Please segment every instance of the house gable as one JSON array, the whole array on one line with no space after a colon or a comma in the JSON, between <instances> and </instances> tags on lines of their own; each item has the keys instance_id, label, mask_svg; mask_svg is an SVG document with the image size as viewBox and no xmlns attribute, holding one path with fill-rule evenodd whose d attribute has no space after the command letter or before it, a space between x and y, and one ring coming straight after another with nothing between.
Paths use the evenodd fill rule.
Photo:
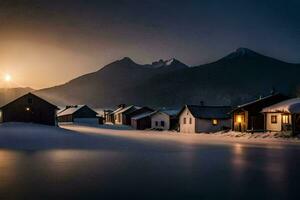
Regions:
<instances>
[{"instance_id":1,"label":"house gable","mask_svg":"<svg viewBox=\"0 0 300 200\"><path fill-rule=\"evenodd\" d=\"M76 111L76 112L73 113L74 118L96 118L98 113L96 112L86 105L84 106Z\"/></svg>"},{"instance_id":2,"label":"house gable","mask_svg":"<svg viewBox=\"0 0 300 200\"><path fill-rule=\"evenodd\" d=\"M195 124L197 120L196 119L192 114L187 106L184 107L186 108L183 108L179 115L180 132L187 133L193 133L197 132L195 130L196 124Z\"/></svg>"},{"instance_id":3,"label":"house gable","mask_svg":"<svg viewBox=\"0 0 300 200\"><path fill-rule=\"evenodd\" d=\"M1 109L2 121L5 122L30 122L43 124L50 125L55 125L56 123L55 117L57 108L56 106L35 95L31 94L33 93L29 93L25 95L21 97L20 97L4 106Z\"/></svg>"}]
</instances>

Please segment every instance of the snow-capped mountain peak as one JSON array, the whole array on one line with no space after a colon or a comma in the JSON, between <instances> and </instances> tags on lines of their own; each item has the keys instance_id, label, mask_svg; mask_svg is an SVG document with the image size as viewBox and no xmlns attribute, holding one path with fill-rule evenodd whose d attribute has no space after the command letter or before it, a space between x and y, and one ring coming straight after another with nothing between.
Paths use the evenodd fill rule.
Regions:
<instances>
[{"instance_id":1,"label":"snow-capped mountain peak","mask_svg":"<svg viewBox=\"0 0 300 200\"><path fill-rule=\"evenodd\" d=\"M222 59L230 60L228 59L231 59L246 57L252 57L261 56L261 55L252 50L251 50L247 48L237 48L239 49L235 49L237 50L231 53Z\"/></svg>"},{"instance_id":2,"label":"snow-capped mountain peak","mask_svg":"<svg viewBox=\"0 0 300 200\"><path fill-rule=\"evenodd\" d=\"M179 68L183 68L188 67L188 66L182 63L174 58L166 60L159 59L161 60L152 63L151 67L154 68L170 67Z\"/></svg>"},{"instance_id":3,"label":"snow-capped mountain peak","mask_svg":"<svg viewBox=\"0 0 300 200\"><path fill-rule=\"evenodd\" d=\"M173 58L167 61L166 62L165 64L168 66L169 66L174 63L176 59Z\"/></svg>"}]
</instances>

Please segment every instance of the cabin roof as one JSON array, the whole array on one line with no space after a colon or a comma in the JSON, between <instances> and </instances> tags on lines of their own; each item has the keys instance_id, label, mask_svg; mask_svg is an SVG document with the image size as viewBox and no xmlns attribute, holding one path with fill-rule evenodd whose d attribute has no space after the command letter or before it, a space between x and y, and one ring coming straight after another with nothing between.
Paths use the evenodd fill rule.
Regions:
<instances>
[{"instance_id":1,"label":"cabin roof","mask_svg":"<svg viewBox=\"0 0 300 200\"><path fill-rule=\"evenodd\" d=\"M118 109L113 113L116 114L125 113L126 112L132 108L137 109L142 108L137 106L131 105L124 108Z\"/></svg>"},{"instance_id":2,"label":"cabin roof","mask_svg":"<svg viewBox=\"0 0 300 200\"><path fill-rule=\"evenodd\" d=\"M181 110L160 110L159 112L165 113L166 114L170 116L177 116L180 111Z\"/></svg>"},{"instance_id":3,"label":"cabin roof","mask_svg":"<svg viewBox=\"0 0 300 200\"><path fill-rule=\"evenodd\" d=\"M118 112L124 108L120 107L118 108L109 114L114 114Z\"/></svg>"},{"instance_id":4,"label":"cabin roof","mask_svg":"<svg viewBox=\"0 0 300 200\"><path fill-rule=\"evenodd\" d=\"M279 93L275 93L277 94L273 94L263 97L259 98L255 100L248 102L244 104L239 105L234 109L230 112L234 112L241 109L246 109L250 107L257 105L255 104L262 106L264 103L265 102L274 98L274 99L278 99L276 98L283 100L287 100L285 99L289 98Z\"/></svg>"},{"instance_id":5,"label":"cabin roof","mask_svg":"<svg viewBox=\"0 0 300 200\"><path fill-rule=\"evenodd\" d=\"M178 115L181 110L158 110L154 112L153 111L153 115L158 113L162 113L167 115L171 117L174 117Z\"/></svg>"},{"instance_id":6,"label":"cabin roof","mask_svg":"<svg viewBox=\"0 0 300 200\"><path fill-rule=\"evenodd\" d=\"M142 114L138 115L135 116L130 119L137 120L141 119L147 117L148 117L156 113L156 111L152 112L146 112Z\"/></svg>"},{"instance_id":7,"label":"cabin roof","mask_svg":"<svg viewBox=\"0 0 300 200\"><path fill-rule=\"evenodd\" d=\"M69 115L74 113L86 105L75 105L68 108L65 108L57 113L57 116Z\"/></svg>"},{"instance_id":8,"label":"cabin roof","mask_svg":"<svg viewBox=\"0 0 300 200\"><path fill-rule=\"evenodd\" d=\"M300 113L300 98L294 98L292 99L286 100L268 107L265 108L261 111L264 113L273 112L271 113L278 112L289 113L293 114Z\"/></svg>"},{"instance_id":9,"label":"cabin roof","mask_svg":"<svg viewBox=\"0 0 300 200\"><path fill-rule=\"evenodd\" d=\"M65 109L57 113L57 115L58 117L66 115L71 115L78 111L79 110L86 106L87 105L75 105L68 108L65 108ZM94 111L97 115L98 115L98 113Z\"/></svg>"},{"instance_id":10,"label":"cabin roof","mask_svg":"<svg viewBox=\"0 0 300 200\"><path fill-rule=\"evenodd\" d=\"M185 105L185 107L183 107L179 114L181 114L185 108L189 108L188 109L195 118L204 119L226 119L230 118L229 111L230 113L231 107L229 106L208 106L190 105Z\"/></svg>"},{"instance_id":11,"label":"cabin roof","mask_svg":"<svg viewBox=\"0 0 300 200\"><path fill-rule=\"evenodd\" d=\"M12 101L1 107L0 108L1 109L2 109L21 99L26 97L27 96L31 96L35 98L39 99L44 102L51 106L55 109L58 110L59 108L55 105L51 103L50 103L44 99L30 92Z\"/></svg>"}]
</instances>

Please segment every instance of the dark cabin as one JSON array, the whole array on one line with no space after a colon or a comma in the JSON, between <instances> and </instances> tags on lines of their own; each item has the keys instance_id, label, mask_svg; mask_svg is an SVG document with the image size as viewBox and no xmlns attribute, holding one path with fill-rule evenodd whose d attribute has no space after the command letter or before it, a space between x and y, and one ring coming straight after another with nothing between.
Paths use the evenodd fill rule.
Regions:
<instances>
[{"instance_id":1,"label":"dark cabin","mask_svg":"<svg viewBox=\"0 0 300 200\"><path fill-rule=\"evenodd\" d=\"M232 130L240 132L261 132L265 130L264 116L261 112L263 108L267 107L280 102L288 99L288 97L284 95L277 93L279 94L274 94L260 98L251 102L241 105L236 108L231 112L232 122Z\"/></svg>"},{"instance_id":2,"label":"dark cabin","mask_svg":"<svg viewBox=\"0 0 300 200\"><path fill-rule=\"evenodd\" d=\"M115 124L124 125L130 125L129 119L127 115L132 112L138 109L139 109L141 108L133 105L129 105L131 106L128 106L124 108L121 107L121 109L117 109L114 113L114 122Z\"/></svg>"},{"instance_id":3,"label":"dark cabin","mask_svg":"<svg viewBox=\"0 0 300 200\"><path fill-rule=\"evenodd\" d=\"M111 114L115 111L109 109L105 109L103 115L103 122L106 123L113 123L114 120L113 117L115 115Z\"/></svg>"},{"instance_id":4,"label":"dark cabin","mask_svg":"<svg viewBox=\"0 0 300 200\"><path fill-rule=\"evenodd\" d=\"M116 118L115 120L116 115L115 114L126 107L126 104L120 104L120 106L119 104L115 110L104 110L104 117L105 123L110 123L115 124Z\"/></svg>"},{"instance_id":5,"label":"dark cabin","mask_svg":"<svg viewBox=\"0 0 300 200\"><path fill-rule=\"evenodd\" d=\"M58 122L76 122L83 123L81 122L88 123L99 123L98 114L98 113L86 105L74 105L72 106L66 106L66 108L59 112L58 112L57 116Z\"/></svg>"},{"instance_id":6,"label":"dark cabin","mask_svg":"<svg viewBox=\"0 0 300 200\"><path fill-rule=\"evenodd\" d=\"M0 122L17 122L34 123L55 126L56 124L56 112L58 109L58 107L35 95L31 93L27 94L15 100L0 108L1 112L0 117Z\"/></svg>"},{"instance_id":7,"label":"dark cabin","mask_svg":"<svg viewBox=\"0 0 300 200\"><path fill-rule=\"evenodd\" d=\"M138 115L135 116L131 118L131 126L135 129L139 130L150 129L151 127L151 115L154 113L152 112L148 112Z\"/></svg>"},{"instance_id":8,"label":"dark cabin","mask_svg":"<svg viewBox=\"0 0 300 200\"><path fill-rule=\"evenodd\" d=\"M131 121L132 117L146 113L153 112L154 110L148 107L143 107L139 108L135 109L137 110L133 110L124 114L127 116L125 117L126 123L125 121L126 125L131 125Z\"/></svg>"}]
</instances>

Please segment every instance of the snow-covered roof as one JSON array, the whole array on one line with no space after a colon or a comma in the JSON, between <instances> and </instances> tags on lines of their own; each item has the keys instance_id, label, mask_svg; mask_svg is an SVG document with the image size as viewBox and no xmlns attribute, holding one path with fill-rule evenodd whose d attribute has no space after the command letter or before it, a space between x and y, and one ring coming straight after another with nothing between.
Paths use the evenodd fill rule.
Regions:
<instances>
[{"instance_id":1,"label":"snow-covered roof","mask_svg":"<svg viewBox=\"0 0 300 200\"><path fill-rule=\"evenodd\" d=\"M86 105L74 105L76 106L72 106L68 108L66 108L63 110L57 113L58 118L59 116L70 115L74 113Z\"/></svg>"},{"instance_id":2,"label":"snow-covered roof","mask_svg":"<svg viewBox=\"0 0 300 200\"><path fill-rule=\"evenodd\" d=\"M132 108L137 109L141 108L141 107L130 105L132 106L128 106L119 110L113 113L116 114L123 113L131 109Z\"/></svg>"},{"instance_id":3,"label":"snow-covered roof","mask_svg":"<svg viewBox=\"0 0 300 200\"><path fill-rule=\"evenodd\" d=\"M261 97L257 99L246 103L238 106L230 112L235 112L236 110L243 109L247 109L248 107L255 106L261 106L261 109L266 106L269 106L264 104L271 104L267 102L273 99L275 102L279 102L287 99L288 97L285 96L279 93L275 93L267 96Z\"/></svg>"},{"instance_id":4,"label":"snow-covered roof","mask_svg":"<svg viewBox=\"0 0 300 200\"><path fill-rule=\"evenodd\" d=\"M97 109L92 109L97 113L97 117L98 115L99 117L104 115L104 109L102 108L95 108Z\"/></svg>"},{"instance_id":5,"label":"snow-covered roof","mask_svg":"<svg viewBox=\"0 0 300 200\"><path fill-rule=\"evenodd\" d=\"M263 112L282 112L289 113L293 114L300 113L300 98L295 98L291 99L284 101L281 102L265 108L261 111Z\"/></svg>"},{"instance_id":6,"label":"snow-covered roof","mask_svg":"<svg viewBox=\"0 0 300 200\"><path fill-rule=\"evenodd\" d=\"M180 110L159 110L154 113L163 113L169 116L175 116L179 114Z\"/></svg>"},{"instance_id":7,"label":"snow-covered roof","mask_svg":"<svg viewBox=\"0 0 300 200\"><path fill-rule=\"evenodd\" d=\"M170 116L175 116L181 111L179 110L164 110L160 111Z\"/></svg>"},{"instance_id":8,"label":"snow-covered roof","mask_svg":"<svg viewBox=\"0 0 300 200\"><path fill-rule=\"evenodd\" d=\"M246 103L238 106L238 108L241 108L252 104L256 103L260 101L262 101L269 98L275 96L273 95L267 95L269 96L262 97L252 101Z\"/></svg>"},{"instance_id":9,"label":"snow-covered roof","mask_svg":"<svg viewBox=\"0 0 300 200\"><path fill-rule=\"evenodd\" d=\"M157 112L155 111L153 112L148 112L138 115L137 115L131 118L134 120L138 120L143 118L148 117Z\"/></svg>"},{"instance_id":10,"label":"snow-covered roof","mask_svg":"<svg viewBox=\"0 0 300 200\"><path fill-rule=\"evenodd\" d=\"M112 114L114 114L118 112L124 108L120 107L118 108L111 113Z\"/></svg>"}]
</instances>

